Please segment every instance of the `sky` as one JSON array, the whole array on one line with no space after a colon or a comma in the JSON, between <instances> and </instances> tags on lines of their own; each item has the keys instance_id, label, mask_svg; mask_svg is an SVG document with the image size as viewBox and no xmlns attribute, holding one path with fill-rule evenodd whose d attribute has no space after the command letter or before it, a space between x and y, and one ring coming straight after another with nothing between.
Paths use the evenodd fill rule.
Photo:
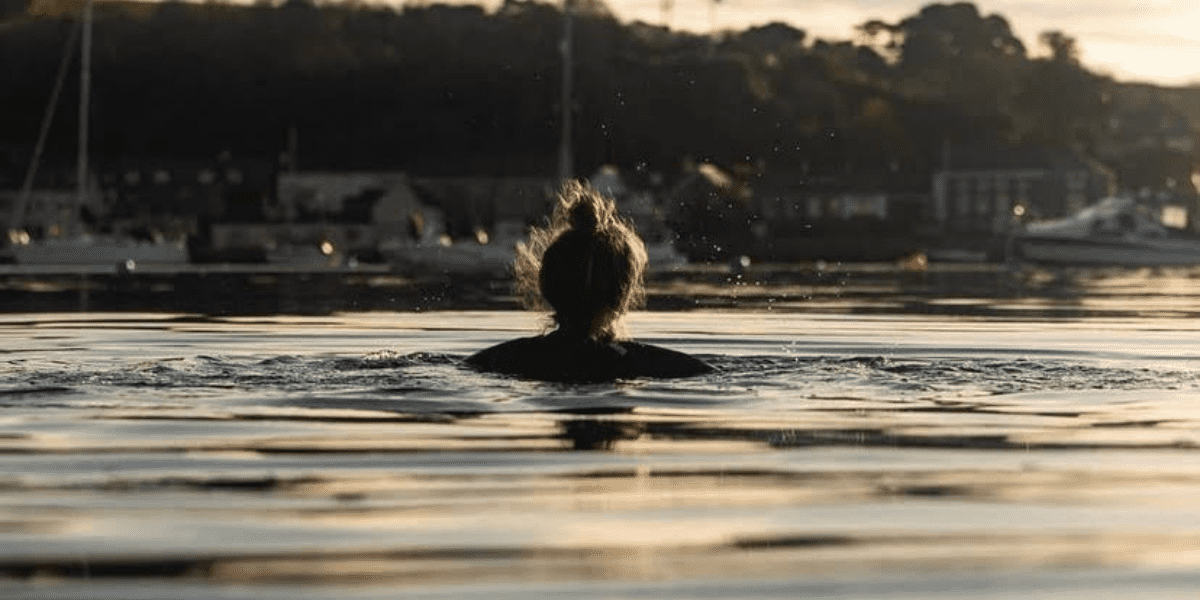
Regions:
<instances>
[{"instance_id":1,"label":"sky","mask_svg":"<svg viewBox=\"0 0 1200 600\"><path fill-rule=\"evenodd\" d=\"M1034 55L1042 51L1036 40L1042 31L1058 29L1077 39L1083 62L1092 70L1108 73L1124 81L1142 81L1166 85L1200 83L1200 0L996 0L974 2L982 14L1001 14ZM808 32L809 36L841 41L854 38L854 26L875 18L893 22L913 14L933 0L717 0L668 0L674 6L669 16L663 12L664 0L605 0L622 21L638 20L697 32L725 29L740 29L779 20ZM498 5L498 0L479 0L484 4ZM450 0L462 3L474 0Z\"/></svg>"}]
</instances>

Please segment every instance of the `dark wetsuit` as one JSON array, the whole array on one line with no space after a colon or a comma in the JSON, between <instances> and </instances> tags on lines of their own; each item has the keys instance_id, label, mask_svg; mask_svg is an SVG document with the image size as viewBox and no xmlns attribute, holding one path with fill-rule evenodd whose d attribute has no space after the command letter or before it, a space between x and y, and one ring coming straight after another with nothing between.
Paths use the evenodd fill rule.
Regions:
<instances>
[{"instance_id":1,"label":"dark wetsuit","mask_svg":"<svg viewBox=\"0 0 1200 600\"><path fill-rule=\"evenodd\" d=\"M683 353L642 343L626 341L606 342L587 340L552 333L544 336L515 339L483 350L468 358L466 364L478 370L512 375L524 378L548 381L581 382L597 382L617 379L646 377L667 378L692 376L712 372L713 368L705 362Z\"/></svg>"}]
</instances>

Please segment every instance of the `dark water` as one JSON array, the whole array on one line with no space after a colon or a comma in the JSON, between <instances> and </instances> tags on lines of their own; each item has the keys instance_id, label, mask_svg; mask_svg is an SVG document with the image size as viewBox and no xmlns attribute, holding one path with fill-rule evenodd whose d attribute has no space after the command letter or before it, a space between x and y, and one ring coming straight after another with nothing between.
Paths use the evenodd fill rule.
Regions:
<instances>
[{"instance_id":1,"label":"dark water","mask_svg":"<svg viewBox=\"0 0 1200 600\"><path fill-rule=\"evenodd\" d=\"M718 269L656 278L649 311L634 314L628 327L636 338L700 355L718 368L712 376L670 381L636 380L594 385L546 384L473 373L460 363L473 350L539 329L539 316L511 310L504 286L475 282L466 305L442 309L466 284L449 281L445 299L407 307L334 308L345 286L395 292L412 284L334 280L325 309L267 312L271 301L320 306L321 287L274 288L264 280L242 307L173 312L157 305L94 309L129 280L88 289L89 310L12 311L0 318L0 596L16 598L1003 598L1192 597L1200 592L1200 331L1192 273L1152 271L912 273L864 268L843 277L813 270L734 280ZM36 291L26 282L25 296L79 300L79 289ZM151 298L182 298L180 278Z\"/></svg>"},{"instance_id":2,"label":"dark water","mask_svg":"<svg viewBox=\"0 0 1200 600\"><path fill-rule=\"evenodd\" d=\"M936 264L919 271L908 271L889 264L756 265L735 274L727 265L701 265L653 273L647 285L649 310L685 310L707 308L889 314L906 313L981 316L1083 317L1098 316L1152 316L1191 317L1200 315L1200 268L1124 269L1054 269L986 264ZM210 315L323 315L341 312L488 309L516 309L506 276L400 275L377 266L318 272L247 266L236 269L219 266L194 266L183 272L144 270L122 275L107 269L90 272L27 273L12 267L0 272L0 313L64 311L147 311Z\"/></svg>"}]
</instances>

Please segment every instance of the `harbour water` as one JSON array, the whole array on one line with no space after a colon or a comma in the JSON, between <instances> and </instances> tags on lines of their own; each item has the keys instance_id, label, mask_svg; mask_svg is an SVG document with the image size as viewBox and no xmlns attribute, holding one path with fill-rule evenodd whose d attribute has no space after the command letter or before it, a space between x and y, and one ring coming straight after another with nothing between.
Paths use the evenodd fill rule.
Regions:
<instances>
[{"instance_id":1,"label":"harbour water","mask_svg":"<svg viewBox=\"0 0 1200 600\"><path fill-rule=\"evenodd\" d=\"M0 338L0 597L33 599L288 598L1191 598L1200 590L1200 271L939 271L918 273L866 268L730 274L719 269L655 278L647 311L632 314L628 326L634 338L699 355L718 368L708 377L585 385L546 384L473 373L460 364L471 351L542 328L540 316L515 310L503 286L337 279L210 285L247 290L200 311L185 279L8 278Z\"/></svg>"}]
</instances>

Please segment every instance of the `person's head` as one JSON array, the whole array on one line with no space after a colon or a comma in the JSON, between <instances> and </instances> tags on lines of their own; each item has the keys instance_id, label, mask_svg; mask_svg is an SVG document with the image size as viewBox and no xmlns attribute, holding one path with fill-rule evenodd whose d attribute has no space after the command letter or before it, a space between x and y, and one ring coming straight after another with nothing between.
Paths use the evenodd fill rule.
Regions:
<instances>
[{"instance_id":1,"label":"person's head","mask_svg":"<svg viewBox=\"0 0 1200 600\"><path fill-rule=\"evenodd\" d=\"M541 299L553 312L553 320L564 333L606 341L620 336L620 318L643 299L643 279L647 262L645 246L630 224L618 216L614 202L585 184L572 181L563 185L549 225L531 232L529 243L521 245L516 266L518 285L526 299L536 307Z\"/></svg>"}]
</instances>

